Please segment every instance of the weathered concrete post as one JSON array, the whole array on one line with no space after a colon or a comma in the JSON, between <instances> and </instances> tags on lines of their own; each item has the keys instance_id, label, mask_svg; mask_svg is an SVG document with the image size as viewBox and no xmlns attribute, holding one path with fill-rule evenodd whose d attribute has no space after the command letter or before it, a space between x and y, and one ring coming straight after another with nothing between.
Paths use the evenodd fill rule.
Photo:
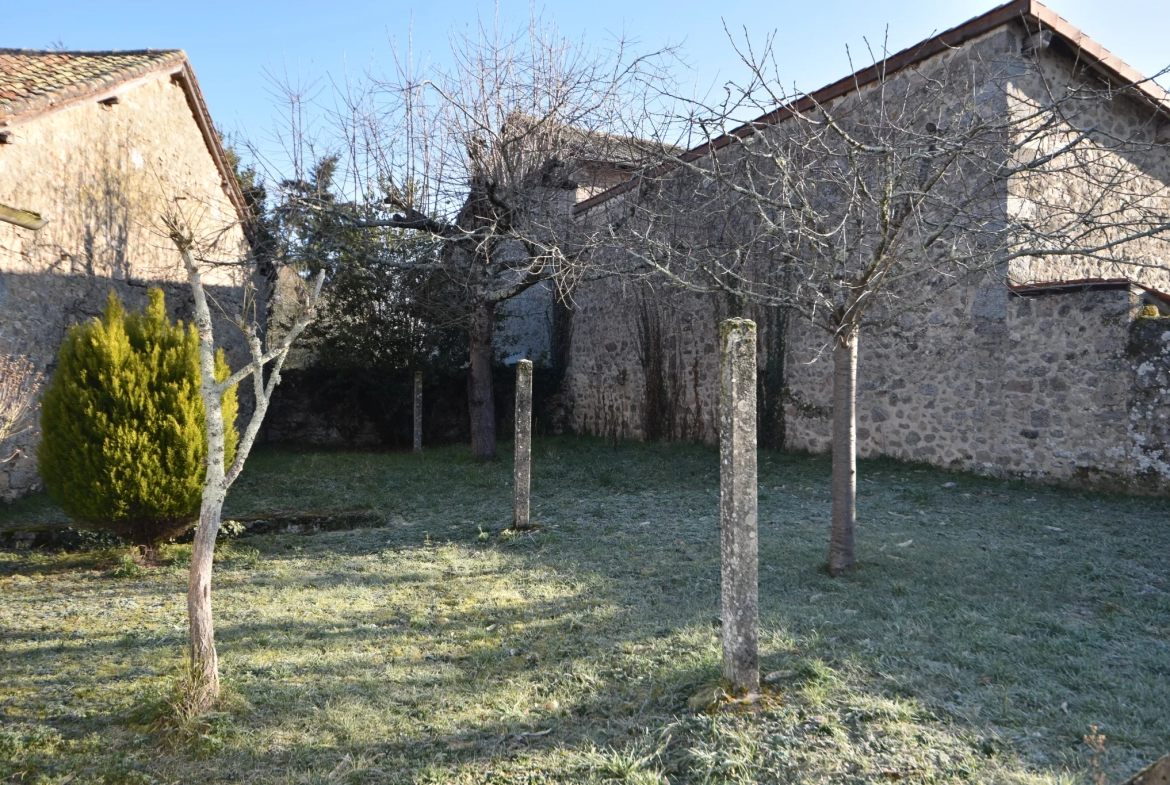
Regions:
<instances>
[{"instance_id":1,"label":"weathered concrete post","mask_svg":"<svg viewBox=\"0 0 1170 785\"><path fill-rule=\"evenodd\" d=\"M513 529L520 530L530 528L531 442L532 394L533 363L529 360L521 360L517 363L515 404L514 479L514 512Z\"/></svg>"},{"instance_id":2,"label":"weathered concrete post","mask_svg":"<svg viewBox=\"0 0 1170 785\"><path fill-rule=\"evenodd\" d=\"M413 398L413 451L417 454L422 454L422 416L423 398L422 385L423 377L421 371L416 371L414 375Z\"/></svg>"},{"instance_id":3,"label":"weathered concrete post","mask_svg":"<svg viewBox=\"0 0 1170 785\"><path fill-rule=\"evenodd\" d=\"M730 319L720 324L720 375L719 420L721 505L721 600L723 677L737 688L752 692L758 691L760 683L758 655L758 550L757 527L757 475L756 324L747 319Z\"/></svg>"}]
</instances>

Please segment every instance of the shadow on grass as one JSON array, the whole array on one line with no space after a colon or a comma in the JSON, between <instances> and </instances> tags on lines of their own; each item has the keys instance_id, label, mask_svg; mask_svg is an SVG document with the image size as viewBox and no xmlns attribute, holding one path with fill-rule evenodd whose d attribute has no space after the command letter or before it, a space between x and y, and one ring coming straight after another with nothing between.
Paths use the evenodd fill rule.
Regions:
<instances>
[{"instance_id":1,"label":"shadow on grass","mask_svg":"<svg viewBox=\"0 0 1170 785\"><path fill-rule=\"evenodd\" d=\"M697 715L686 708L687 697L719 674L717 484L715 452L691 445L609 445L570 439L537 441L534 510L543 532L506 540L500 533L510 509L509 466L467 463L458 450L423 456L261 452L230 504L238 511L341 508L358 500L398 522L385 530L249 538L258 555L249 569L230 563L216 576L220 650L227 682L248 704L211 762L185 752L163 757L155 773L181 779L201 770L206 780L369 781L580 781L619 768L624 755L677 781L831 781L926 777L941 781L1041 778L1086 763L1079 739L1094 724L1109 736L1108 770L1119 776L1158 754L1167 728L1159 707L1168 704L1165 502L1078 494L880 462L861 463L860 565L840 580L827 578L828 464L821 459L761 454L761 610L763 670L777 671L781 703L751 717ZM12 685L56 656L49 635L2 621L10 677L0 681L0 710L30 715ZM98 677L64 666L52 684L58 692L79 684L134 690L134 669L158 654L153 644L123 671ZM127 601L141 602L158 586L129 582L100 584ZM92 698L76 699L110 723L125 710ZM110 640L91 649L97 658L127 651Z\"/></svg>"}]
</instances>

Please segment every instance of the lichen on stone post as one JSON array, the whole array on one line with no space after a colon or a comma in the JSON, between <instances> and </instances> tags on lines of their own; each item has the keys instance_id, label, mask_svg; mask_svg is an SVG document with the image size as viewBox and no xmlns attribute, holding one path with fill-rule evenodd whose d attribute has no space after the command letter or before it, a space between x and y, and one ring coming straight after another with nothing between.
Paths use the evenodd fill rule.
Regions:
<instances>
[{"instance_id":1,"label":"lichen on stone post","mask_svg":"<svg viewBox=\"0 0 1170 785\"><path fill-rule=\"evenodd\" d=\"M422 454L422 408L423 404L422 375L422 371L416 371L414 375L413 394L413 452L417 454Z\"/></svg>"},{"instance_id":2,"label":"lichen on stone post","mask_svg":"<svg viewBox=\"0 0 1170 785\"><path fill-rule=\"evenodd\" d=\"M755 322L744 319L729 319L720 324L720 382L719 415L721 512L721 617L724 678L736 688L751 693L759 690L758 624L757 439L756 373L757 359Z\"/></svg>"},{"instance_id":3,"label":"lichen on stone post","mask_svg":"<svg viewBox=\"0 0 1170 785\"><path fill-rule=\"evenodd\" d=\"M532 385L533 365L530 360L521 360L517 363L515 405L514 476L514 516L512 529L523 530L530 527L531 439L532 397Z\"/></svg>"}]
</instances>

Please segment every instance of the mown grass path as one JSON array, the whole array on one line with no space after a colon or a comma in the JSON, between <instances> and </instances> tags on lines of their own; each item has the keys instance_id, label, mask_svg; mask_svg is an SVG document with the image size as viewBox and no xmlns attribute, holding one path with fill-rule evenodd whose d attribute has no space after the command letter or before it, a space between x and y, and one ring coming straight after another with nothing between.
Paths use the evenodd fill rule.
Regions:
<instances>
[{"instance_id":1,"label":"mown grass path","mask_svg":"<svg viewBox=\"0 0 1170 785\"><path fill-rule=\"evenodd\" d=\"M57 783L662 782L1091 782L1095 764L1081 738L1095 725L1107 738L1099 763L1112 783L1170 749L1170 502L1013 484L886 462L860 463L859 567L841 579L827 578L829 466L822 458L760 453L762 671L776 673L777 699L755 713L705 715L686 708L689 696L718 678L718 482L715 450L690 444L621 444L563 437L534 443L533 516L542 531L512 538L500 533L511 517L510 463L474 464L460 447L407 454L259 452L230 497L228 514L370 508L383 516L386 527L311 535L270 535L229 541L220 551L215 584L220 655L228 694L223 714L197 724L185 740L155 730L184 657L186 546L168 546L169 565L141 575L107 551L58 555L0 551L0 781ZM61 516L41 497L2 510L0 526Z\"/></svg>"}]
</instances>

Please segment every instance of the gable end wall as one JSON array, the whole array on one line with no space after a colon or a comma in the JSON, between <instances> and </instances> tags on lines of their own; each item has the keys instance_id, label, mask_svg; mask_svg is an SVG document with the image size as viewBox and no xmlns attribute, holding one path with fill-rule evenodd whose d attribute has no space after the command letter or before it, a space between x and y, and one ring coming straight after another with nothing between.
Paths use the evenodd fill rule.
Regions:
<instances>
[{"instance_id":1,"label":"gable end wall","mask_svg":"<svg viewBox=\"0 0 1170 785\"><path fill-rule=\"evenodd\" d=\"M173 317L190 320L191 300L180 258L161 228L160 218L167 209L180 208L202 235L220 234L219 258L246 260L247 248L235 209L224 188L222 175L195 120L183 87L165 74L126 88L112 107L85 100L11 127L12 143L0 145L0 203L40 213L50 222L36 232L0 222L0 352L27 356L46 375L55 367L56 352L69 325L100 315L110 289L117 291L130 309L145 305L147 287L163 286ZM0 466L0 498L12 498L39 486L35 463L36 436L32 434L7 446L22 449L21 457ZM242 310L243 266L220 269L208 276L209 288L229 314ZM238 366L247 354L237 331L221 319L216 333L229 351L229 361Z\"/></svg>"}]
</instances>

